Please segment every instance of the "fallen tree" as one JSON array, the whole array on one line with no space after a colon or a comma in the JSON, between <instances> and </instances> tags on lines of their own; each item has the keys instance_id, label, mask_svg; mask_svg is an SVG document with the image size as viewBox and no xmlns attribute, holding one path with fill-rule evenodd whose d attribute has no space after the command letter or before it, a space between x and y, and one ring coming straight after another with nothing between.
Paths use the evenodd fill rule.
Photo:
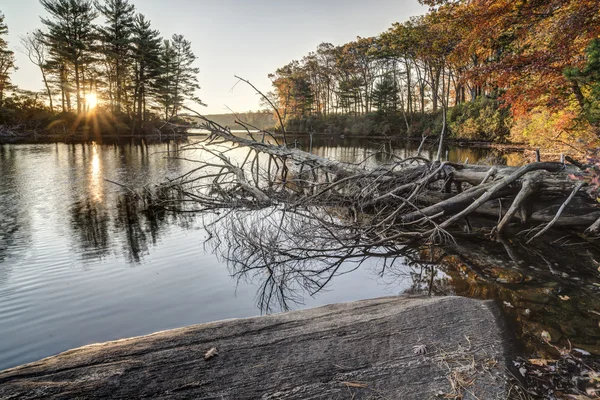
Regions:
<instances>
[{"instance_id":1,"label":"fallen tree","mask_svg":"<svg viewBox=\"0 0 600 400\"><path fill-rule=\"evenodd\" d=\"M369 166L368 159L357 165L327 159L279 142L268 131L253 135L248 129L248 137L236 136L227 129L207 119L203 127L211 133L206 140L183 147L178 157L198 164L187 173L171 180L159 188L162 195L152 198L153 204L180 211L273 208L284 210L321 210L313 215L330 228L354 229L361 241L367 240L370 245L424 240L435 244L463 234L508 235L523 235L529 241L537 239L551 228L562 227L581 233L596 234L600 231L600 205L584 190L585 182L569 177L575 173L583 173L582 166L557 162L538 162L518 167L473 165L449 162L430 161L421 157L402 159L390 154L391 161L385 165ZM184 152L202 150L204 155L199 159L187 158ZM325 213L338 218L324 218Z\"/></svg>"}]
</instances>

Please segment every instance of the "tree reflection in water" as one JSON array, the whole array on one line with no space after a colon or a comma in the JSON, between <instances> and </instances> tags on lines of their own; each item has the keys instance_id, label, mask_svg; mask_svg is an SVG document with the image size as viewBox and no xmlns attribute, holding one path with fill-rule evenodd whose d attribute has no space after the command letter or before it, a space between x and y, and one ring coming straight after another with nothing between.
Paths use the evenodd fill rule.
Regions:
<instances>
[{"instance_id":1,"label":"tree reflection in water","mask_svg":"<svg viewBox=\"0 0 600 400\"><path fill-rule=\"evenodd\" d=\"M232 278L257 285L257 305L264 314L279 309L287 310L325 289L336 278L367 264L376 266L372 272L390 287L404 287L403 295L458 295L475 298L499 300L515 331L532 353L556 356L555 350L540 339L541 331L551 332L555 344L567 347L574 344L595 354L599 352L598 313L600 309L598 273L600 250L592 243L572 237L558 238L549 245L527 246L517 241L506 242L464 238L458 242L442 246L374 245L377 241L337 221L340 210L333 208L293 209L270 208L261 210L231 210L214 217L205 217L206 230L211 234L205 245L227 263Z\"/></svg>"},{"instance_id":2,"label":"tree reflection in water","mask_svg":"<svg viewBox=\"0 0 600 400\"><path fill-rule=\"evenodd\" d=\"M88 260L102 258L110 254L116 242L120 244L126 257L130 263L139 263L152 245L157 243L162 233L171 224L177 221L184 225L190 221L183 216L169 215L165 209L156 207L148 207L142 198L135 194L127 192L116 196L114 205L88 199L76 202L70 207L71 221L70 225L76 237L83 258Z\"/></svg>"},{"instance_id":3,"label":"tree reflection in water","mask_svg":"<svg viewBox=\"0 0 600 400\"><path fill-rule=\"evenodd\" d=\"M110 216L103 204L88 199L74 203L70 208L71 220L71 226L73 231L77 233L78 241L81 247L81 252L84 259L102 258L110 253Z\"/></svg>"},{"instance_id":4,"label":"tree reflection in water","mask_svg":"<svg viewBox=\"0 0 600 400\"><path fill-rule=\"evenodd\" d=\"M264 313L269 313L276 309L288 310L295 304L301 303L306 295L313 296L326 288L335 277L352 272L369 260L379 260L377 275L393 276L397 279L412 279L411 292L421 292L425 283L429 293L433 284L437 282L434 270L429 263L420 261L418 257L418 249L390 244L373 246L373 241L364 240L360 232L341 225L330 209L293 209L269 208L260 210L231 210L222 215L205 218L205 229L210 233L206 246L228 265L232 277L239 281L253 282L258 286L257 307Z\"/></svg>"},{"instance_id":5,"label":"tree reflection in water","mask_svg":"<svg viewBox=\"0 0 600 400\"><path fill-rule=\"evenodd\" d=\"M150 208L144 199L132 194L122 194L108 213L95 208L95 203L84 203L74 206L72 220L78 230L81 244L94 258L103 255L101 248L112 242L121 243L131 262L137 263L171 224L190 227L201 223L208 234L204 249L215 254L227 267L232 278L238 282L246 282L257 286L256 302L261 313L293 309L307 298L329 288L336 278L361 268L369 268L372 274L395 291L408 295L458 295L475 298L499 300L517 333L533 353L552 355L553 348L539 339L542 331L550 332L555 343L562 346L576 346L596 354L600 353L598 323L600 312L600 283L598 276L600 249L584 238L569 236L552 238L548 244L525 245L517 240L488 240L464 237L456 242L438 246L431 245L415 246L385 242L348 223L348 211L341 207L271 207L258 210L245 208L224 209L217 208L201 213L173 212L161 207ZM123 237L110 239L110 235L118 233ZM171 198L165 204L172 204L175 199Z\"/></svg>"}]
</instances>

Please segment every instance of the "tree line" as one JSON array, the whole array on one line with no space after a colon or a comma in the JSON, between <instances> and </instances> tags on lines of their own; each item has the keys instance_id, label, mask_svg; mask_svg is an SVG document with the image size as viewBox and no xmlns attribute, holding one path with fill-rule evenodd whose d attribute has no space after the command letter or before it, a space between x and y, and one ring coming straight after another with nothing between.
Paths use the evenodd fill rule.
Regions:
<instances>
[{"instance_id":1,"label":"tree line","mask_svg":"<svg viewBox=\"0 0 600 400\"><path fill-rule=\"evenodd\" d=\"M118 120L130 122L134 127L141 127L143 123L155 117L170 121L177 117L186 101L201 102L195 95L199 87L197 76L199 69L193 65L197 59L188 40L177 34L165 40L143 14L136 12L135 6L126 0L39 0L48 15L41 18L41 27L20 38L21 49L40 70L45 88L40 100L51 112L86 114L93 108L97 98L102 110L109 113ZM9 90L17 92L10 82L10 73L16 69L14 53L3 38L9 31L0 11L0 108Z\"/></svg>"},{"instance_id":2,"label":"tree line","mask_svg":"<svg viewBox=\"0 0 600 400\"><path fill-rule=\"evenodd\" d=\"M278 69L270 75L274 89L272 95L285 121L344 114L359 115L374 113L400 115L408 132L422 114L440 114L444 123L449 107L473 107L469 103L494 103L495 111L509 110L512 133L523 136L537 125L549 135L558 133L564 140L574 131L591 133L600 137L600 19L600 3L593 0L533 0L525 1L503 0L420 0L430 8L426 14L392 26L378 36L363 38L338 46L328 43L321 43L315 51ZM468 129L468 121L464 120L459 129Z\"/></svg>"}]
</instances>

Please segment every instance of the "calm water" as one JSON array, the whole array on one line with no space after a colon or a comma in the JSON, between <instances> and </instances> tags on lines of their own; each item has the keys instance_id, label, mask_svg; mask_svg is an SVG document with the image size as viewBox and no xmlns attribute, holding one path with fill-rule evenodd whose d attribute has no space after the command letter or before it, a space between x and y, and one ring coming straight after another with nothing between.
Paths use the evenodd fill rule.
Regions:
<instances>
[{"instance_id":1,"label":"calm water","mask_svg":"<svg viewBox=\"0 0 600 400\"><path fill-rule=\"evenodd\" d=\"M173 143L101 143L71 144L60 143L0 145L0 369L33 361L81 345L144 334L213 320L261 315L257 293L260 283L253 279L236 279L229 268L205 244L207 236L199 217L189 217L184 220L168 216L144 213L125 194L128 189L109 183L106 179L137 188L155 183L187 171L192 166L189 162L170 159L166 156L179 145ZM411 284L401 279L387 279L378 274L378 261L374 259L352 273L339 276L314 297L300 291L292 309L403 293ZM321 155L354 162L363 160L381 148L382 143L338 140L315 142L314 151ZM486 156L486 151L452 149L449 154L453 160L475 159ZM403 157L416 150L396 145L393 150ZM384 156L372 156L368 163L386 161Z\"/></svg>"}]
</instances>

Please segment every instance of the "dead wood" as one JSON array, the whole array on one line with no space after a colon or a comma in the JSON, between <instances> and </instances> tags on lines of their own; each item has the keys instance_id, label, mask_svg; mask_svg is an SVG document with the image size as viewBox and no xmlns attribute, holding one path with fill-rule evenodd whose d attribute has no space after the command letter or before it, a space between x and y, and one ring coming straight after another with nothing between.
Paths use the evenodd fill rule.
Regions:
<instances>
[{"instance_id":1,"label":"dead wood","mask_svg":"<svg viewBox=\"0 0 600 400\"><path fill-rule=\"evenodd\" d=\"M337 228L355 229L373 245L416 240L443 241L464 230L475 233L500 235L515 234L515 226L519 231L536 232L530 240L537 239L553 227L569 227L578 232L597 233L599 224L600 206L583 190L584 184L569 177L578 167L558 162L538 162L518 167L473 165L425 160L419 157L404 160L396 158L384 165L369 167L364 164L350 164L324 158L299 149L279 144L264 133L261 141L232 134L230 130L201 117L211 134L205 141L184 147L179 157L191 161L182 154L191 150L201 150L209 157L196 160L198 167L162 186L160 193L172 192L177 195L155 199L162 206L184 212L191 204L194 210L243 208L260 209L271 207L281 210L319 209L321 223L333 225ZM483 217L485 222L472 223L471 216ZM324 214L335 215L334 222L325 220Z\"/></svg>"}]
</instances>

